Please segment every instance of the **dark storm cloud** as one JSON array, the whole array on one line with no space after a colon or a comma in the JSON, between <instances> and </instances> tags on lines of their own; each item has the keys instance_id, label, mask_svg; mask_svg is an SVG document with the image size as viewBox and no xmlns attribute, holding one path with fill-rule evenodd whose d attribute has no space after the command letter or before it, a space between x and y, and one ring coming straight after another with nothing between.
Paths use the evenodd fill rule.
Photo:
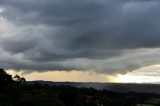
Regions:
<instances>
[{"instance_id":1,"label":"dark storm cloud","mask_svg":"<svg viewBox=\"0 0 160 106\"><path fill-rule=\"evenodd\" d=\"M160 55L155 52L159 51L160 41L160 20L159 22L160 17L159 13L160 7L160 2L156 0L86 0L68 0L70 1L62 0L5 0L0 2L0 6L3 10L0 16L4 18L0 21L6 21L12 25L12 27L1 34L6 37L1 37L0 43L0 47L5 53L0 56L6 55L9 57L0 63L2 63L6 60L7 68L37 70L98 70L104 72L120 72L128 70L131 70L148 65L157 64L160 62L156 57ZM14 62L10 62L12 57ZM150 50L154 47L155 51ZM146 48L146 50L142 50L142 48Z\"/></svg>"}]
</instances>

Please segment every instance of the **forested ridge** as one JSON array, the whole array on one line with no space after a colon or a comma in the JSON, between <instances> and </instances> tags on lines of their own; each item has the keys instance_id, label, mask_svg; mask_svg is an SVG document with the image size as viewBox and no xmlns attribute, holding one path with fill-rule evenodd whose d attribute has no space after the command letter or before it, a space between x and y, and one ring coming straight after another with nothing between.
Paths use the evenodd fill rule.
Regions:
<instances>
[{"instance_id":1,"label":"forested ridge","mask_svg":"<svg viewBox=\"0 0 160 106\"><path fill-rule=\"evenodd\" d=\"M42 84L38 83L30 84L26 83L26 82L25 78L18 76L19 75L13 76L6 73L4 69L0 69L0 106L160 106L160 102L159 101L160 95L156 94L146 93L137 93L133 92L125 93L121 93L104 90L97 90L93 88L79 88L71 86L50 86L47 84Z\"/></svg>"}]
</instances>

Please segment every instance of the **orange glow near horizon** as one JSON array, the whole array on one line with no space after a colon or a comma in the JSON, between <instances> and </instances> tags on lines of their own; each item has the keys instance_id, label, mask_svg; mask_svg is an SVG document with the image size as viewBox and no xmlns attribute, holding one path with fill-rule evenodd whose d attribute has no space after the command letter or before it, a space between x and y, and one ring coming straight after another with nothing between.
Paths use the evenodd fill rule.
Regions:
<instances>
[{"instance_id":1,"label":"orange glow near horizon","mask_svg":"<svg viewBox=\"0 0 160 106\"><path fill-rule=\"evenodd\" d=\"M78 71L74 70L69 72L65 71L54 71L38 72L34 72L26 74L22 72L18 72L13 70L7 70L8 73L14 76L15 75L17 74L25 78L26 78L27 81L37 80L54 81L58 81L63 82L67 81L74 82L102 82L119 83L155 83L160 82L160 65L154 65L152 66L145 67L132 71L133 72L128 72L125 74L124 75L120 74L114 75L100 74L90 71Z\"/></svg>"},{"instance_id":2,"label":"orange glow near horizon","mask_svg":"<svg viewBox=\"0 0 160 106\"><path fill-rule=\"evenodd\" d=\"M7 70L7 74L8 73L14 76L15 75L17 74L21 76L26 78L27 81L39 80L52 81L58 81L62 82L66 81L77 82L107 82L106 77L106 75L102 74L98 74L93 72L89 72L75 71L69 71L71 72L63 71L52 71L44 72L38 73L40 72L35 72L27 74L23 74L22 72L17 72L13 70Z\"/></svg>"}]
</instances>

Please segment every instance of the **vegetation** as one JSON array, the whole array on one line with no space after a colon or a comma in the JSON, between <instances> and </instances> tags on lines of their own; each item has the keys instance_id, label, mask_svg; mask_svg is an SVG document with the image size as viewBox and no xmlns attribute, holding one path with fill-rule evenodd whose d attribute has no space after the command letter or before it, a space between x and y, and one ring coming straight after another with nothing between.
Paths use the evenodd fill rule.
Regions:
<instances>
[{"instance_id":1,"label":"vegetation","mask_svg":"<svg viewBox=\"0 0 160 106\"><path fill-rule=\"evenodd\" d=\"M123 93L113 92L105 90L97 90L93 88L78 88L71 86L50 86L46 84L43 85L38 83L30 84L26 83L25 79L20 77L17 75L13 77L5 72L3 69L0 69L0 106L160 106L160 96L157 94L137 93L132 92L128 93Z\"/></svg>"}]
</instances>

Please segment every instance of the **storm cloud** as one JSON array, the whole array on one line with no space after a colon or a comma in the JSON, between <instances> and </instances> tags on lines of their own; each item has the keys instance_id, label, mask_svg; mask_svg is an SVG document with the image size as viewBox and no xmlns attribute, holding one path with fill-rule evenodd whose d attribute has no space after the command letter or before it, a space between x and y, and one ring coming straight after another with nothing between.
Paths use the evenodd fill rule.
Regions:
<instances>
[{"instance_id":1,"label":"storm cloud","mask_svg":"<svg viewBox=\"0 0 160 106\"><path fill-rule=\"evenodd\" d=\"M88 70L103 73L113 74L114 73L123 73L143 67L160 63L159 56L160 48L160 16L159 12L160 8L160 2L156 0L84 0L68 0L70 1L62 0L1 0L0 4L0 63L5 69L25 70L29 72L33 71L58 70L64 70L68 71L75 70L85 71Z\"/></svg>"}]
</instances>

